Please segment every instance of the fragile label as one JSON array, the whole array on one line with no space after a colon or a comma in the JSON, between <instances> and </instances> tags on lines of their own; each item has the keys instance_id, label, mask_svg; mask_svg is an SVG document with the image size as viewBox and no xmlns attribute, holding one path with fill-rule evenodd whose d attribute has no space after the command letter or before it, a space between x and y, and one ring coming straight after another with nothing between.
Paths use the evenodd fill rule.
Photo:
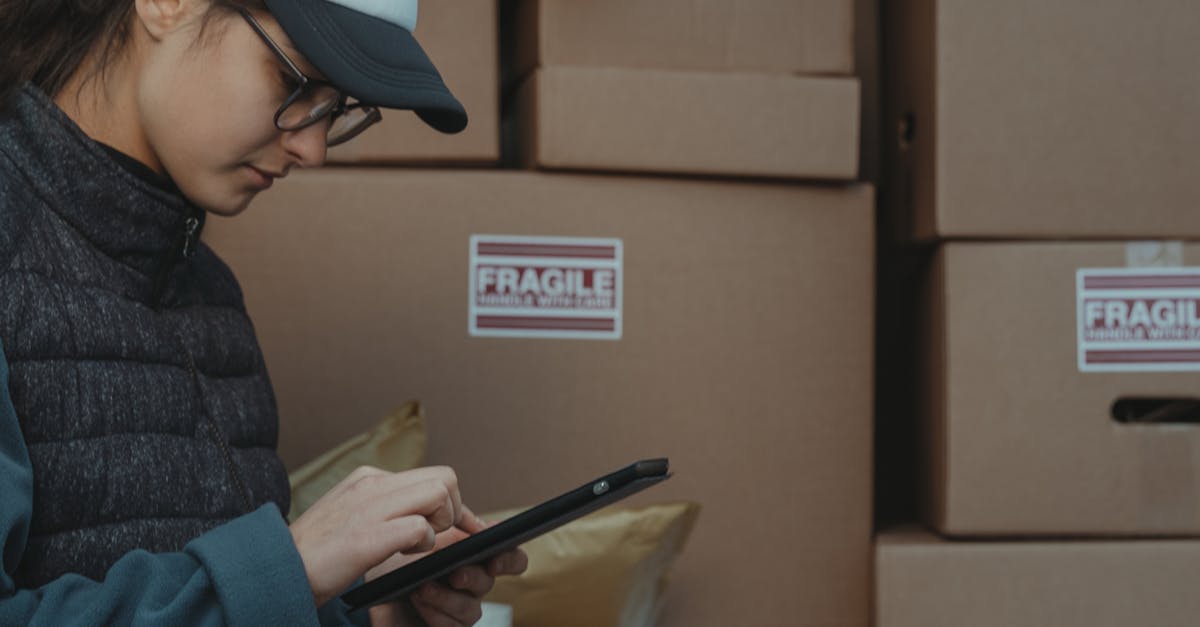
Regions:
<instances>
[{"instance_id":1,"label":"fragile label","mask_svg":"<svg viewBox=\"0 0 1200 627\"><path fill-rule=\"evenodd\" d=\"M473 235L470 242L469 332L471 336L575 339L617 339L621 338L622 266L622 240L609 238L544 237L488 235Z\"/></svg>"},{"instance_id":2,"label":"fragile label","mask_svg":"<svg viewBox=\"0 0 1200 627\"><path fill-rule=\"evenodd\" d=\"M1077 273L1078 358L1079 370L1087 372L1200 371L1200 268L1159 268L1079 269Z\"/></svg>"}]
</instances>

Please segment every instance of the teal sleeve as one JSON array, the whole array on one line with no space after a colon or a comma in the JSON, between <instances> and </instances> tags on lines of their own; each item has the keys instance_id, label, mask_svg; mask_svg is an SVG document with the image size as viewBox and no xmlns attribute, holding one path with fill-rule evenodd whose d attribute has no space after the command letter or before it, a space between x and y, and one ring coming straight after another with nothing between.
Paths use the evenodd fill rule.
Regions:
<instances>
[{"instance_id":1,"label":"teal sleeve","mask_svg":"<svg viewBox=\"0 0 1200 627\"><path fill-rule=\"evenodd\" d=\"M368 610L364 609L353 612L348 611L349 607L337 596L319 609L318 616L322 627L371 627ZM349 589L361 584L363 580L359 579Z\"/></svg>"},{"instance_id":2,"label":"teal sleeve","mask_svg":"<svg viewBox=\"0 0 1200 627\"><path fill-rule=\"evenodd\" d=\"M7 362L0 345L0 537L3 541L3 570L0 574L0 625L62 626L117 625L221 625L242 626L279 625L300 626L320 624L301 559L279 509L272 503L218 527L187 544L181 552L156 554L133 550L114 563L102 582L68 574L37 589L17 589L13 576L24 550L32 516L33 481L31 464L10 395Z\"/></svg>"}]
</instances>

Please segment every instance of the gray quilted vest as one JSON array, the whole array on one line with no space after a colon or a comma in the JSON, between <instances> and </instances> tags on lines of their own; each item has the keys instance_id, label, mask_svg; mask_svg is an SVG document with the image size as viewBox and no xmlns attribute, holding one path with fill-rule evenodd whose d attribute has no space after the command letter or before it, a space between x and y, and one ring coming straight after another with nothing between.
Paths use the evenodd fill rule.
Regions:
<instances>
[{"instance_id":1,"label":"gray quilted vest","mask_svg":"<svg viewBox=\"0 0 1200 627\"><path fill-rule=\"evenodd\" d=\"M132 550L175 551L212 527L272 501L288 512L289 490L286 473L275 451L278 421L275 400L239 286L227 266L197 239L205 216L182 197L154 187L119 166L40 91L28 85L17 94L10 113L0 116L0 338L11 366L10 390L33 466L33 513L28 542L16 576L21 587L33 587L72 572L99 579L119 557Z\"/></svg>"}]
</instances>

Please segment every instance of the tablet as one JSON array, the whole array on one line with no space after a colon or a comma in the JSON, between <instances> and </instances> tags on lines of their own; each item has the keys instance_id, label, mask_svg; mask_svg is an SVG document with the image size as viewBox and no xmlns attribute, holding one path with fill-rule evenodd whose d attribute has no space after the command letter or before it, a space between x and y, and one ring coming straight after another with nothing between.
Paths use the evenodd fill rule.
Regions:
<instances>
[{"instance_id":1,"label":"tablet","mask_svg":"<svg viewBox=\"0 0 1200 627\"><path fill-rule=\"evenodd\" d=\"M549 500L480 532L441 549L346 592L340 598L354 610L395 600L413 591L426 582L444 577L462 566L480 563L591 512L629 496L670 477L668 459L661 458L639 461L619 470L597 478L576 489Z\"/></svg>"}]
</instances>

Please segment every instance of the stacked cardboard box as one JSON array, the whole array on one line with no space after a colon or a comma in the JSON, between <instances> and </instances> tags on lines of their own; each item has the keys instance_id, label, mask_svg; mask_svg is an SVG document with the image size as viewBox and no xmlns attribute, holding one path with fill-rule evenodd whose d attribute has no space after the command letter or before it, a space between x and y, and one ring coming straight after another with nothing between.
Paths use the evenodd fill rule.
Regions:
<instances>
[{"instance_id":1,"label":"stacked cardboard box","mask_svg":"<svg viewBox=\"0 0 1200 627\"><path fill-rule=\"evenodd\" d=\"M282 451L293 466L360 429L409 397L422 399L429 411L430 460L457 468L467 501L482 512L535 502L618 464L644 457L670 456L677 477L638 498L640 502L687 499L703 503L701 518L671 580L661 625L866 625L869 596L872 253L871 190L500 172L415 171L313 172L283 185L237 220L210 223L211 236L241 278L279 397ZM498 327L481 306L513 290L488 289L489 281L513 266L493 253L548 243L577 258L556 260L564 268L616 270L611 281L585 280L587 288L616 295L619 305L597 309L576 329L542 318ZM608 258L585 265L597 248L607 248Z\"/></svg>"},{"instance_id":2,"label":"stacked cardboard box","mask_svg":"<svg viewBox=\"0 0 1200 627\"><path fill-rule=\"evenodd\" d=\"M578 2L570 0L531 0L517 4L515 75L526 77L514 100L522 163L548 169L623 171L839 180L854 180L858 169L859 83L853 76L853 0L699 0Z\"/></svg>"},{"instance_id":3,"label":"stacked cardboard box","mask_svg":"<svg viewBox=\"0 0 1200 627\"><path fill-rule=\"evenodd\" d=\"M852 179L857 166L858 112L849 0L658 2L524 2L509 34L526 53L508 72L526 78L520 94L538 107L520 111L537 132L521 136L526 153L569 155L557 165L575 172L425 169L342 169L293 175L235 220L210 220L206 238L237 272L264 348L282 416L280 450L292 468L411 398L421 399L430 414L430 461L456 467L467 499L478 512L533 503L636 457L669 456L677 476L634 501L697 500L704 508L687 548L672 572L659 626L864 626L869 622L874 191L854 183L799 184L784 178ZM644 176L669 172L701 176Z\"/></svg>"},{"instance_id":4,"label":"stacked cardboard box","mask_svg":"<svg viewBox=\"0 0 1200 627\"><path fill-rule=\"evenodd\" d=\"M1200 271L1200 245L1200 212L1194 148L1200 136L1200 83L1189 80L1200 14L1193 6L1161 1L1145 7L1119 2L941 2L929 0L885 5L890 60L888 118L898 132L889 160L887 204L895 235L932 244L933 258L921 298L923 517L927 526L954 541L903 533L886 535L878 542L878 625L1195 624L1195 609L1182 574L1200 571L1197 540L1132 541L1127 538L1200 535L1200 429L1195 428L1200 370ZM1121 560L1120 574L1104 569Z\"/></svg>"},{"instance_id":5,"label":"stacked cardboard box","mask_svg":"<svg viewBox=\"0 0 1200 627\"><path fill-rule=\"evenodd\" d=\"M1126 627L1133 625L1174 626L1195 625L1200 612L1200 601L1191 584L1200 576L1200 540L1029 541L1017 543L985 541L947 541L916 529L900 529L885 534L878 540L876 562L877 591L876 614L878 627L1043 627L1047 626Z\"/></svg>"}]
</instances>

